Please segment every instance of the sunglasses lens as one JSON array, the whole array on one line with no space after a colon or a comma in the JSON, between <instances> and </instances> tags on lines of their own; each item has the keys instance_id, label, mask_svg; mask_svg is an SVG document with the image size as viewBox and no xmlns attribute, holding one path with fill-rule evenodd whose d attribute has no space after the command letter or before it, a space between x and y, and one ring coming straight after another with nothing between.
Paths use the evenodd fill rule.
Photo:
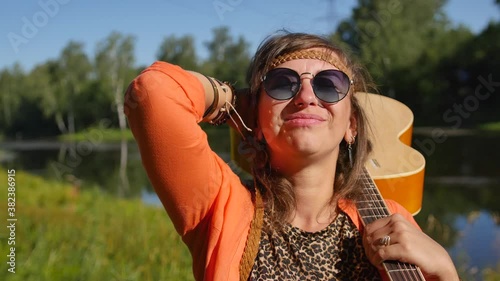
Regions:
<instances>
[{"instance_id":1,"label":"sunglasses lens","mask_svg":"<svg viewBox=\"0 0 500 281\"><path fill-rule=\"evenodd\" d=\"M263 82L264 88L269 96L277 100L286 100L292 98L298 91L300 87L300 78L297 73L290 69L282 68L277 68L268 72L265 77Z\"/></svg>"},{"instance_id":2,"label":"sunglasses lens","mask_svg":"<svg viewBox=\"0 0 500 281\"><path fill-rule=\"evenodd\" d=\"M324 70L315 75L312 81L313 89L316 96L321 100L328 103L335 103L342 99L347 95L350 85L349 77L343 72L338 70ZM293 70L286 68L276 68L267 73L263 80L263 86L269 96L277 100L286 100L295 96L300 89L301 85L301 79L298 73Z\"/></svg>"},{"instance_id":3,"label":"sunglasses lens","mask_svg":"<svg viewBox=\"0 0 500 281\"><path fill-rule=\"evenodd\" d=\"M336 70L326 70L319 73L314 77L313 84L313 88L315 93L317 97L323 101L330 103L337 102L342 99L346 96L349 89L350 84L348 76L344 73L340 71Z\"/></svg>"}]
</instances>

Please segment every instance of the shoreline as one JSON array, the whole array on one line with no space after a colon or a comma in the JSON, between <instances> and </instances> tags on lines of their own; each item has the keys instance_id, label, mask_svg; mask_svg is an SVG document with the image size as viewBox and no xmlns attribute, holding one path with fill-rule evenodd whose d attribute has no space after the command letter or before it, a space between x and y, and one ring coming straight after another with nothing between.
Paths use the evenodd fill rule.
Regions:
<instances>
[{"instance_id":1,"label":"shoreline","mask_svg":"<svg viewBox=\"0 0 500 281\"><path fill-rule=\"evenodd\" d=\"M439 127L428 127L422 126L424 127L413 127L413 135L426 136L431 136L435 132L439 132L443 133L448 136L468 136L479 135L479 134L483 135L487 135L500 136L500 131L495 130L491 130L476 128L461 128Z\"/></svg>"}]
</instances>

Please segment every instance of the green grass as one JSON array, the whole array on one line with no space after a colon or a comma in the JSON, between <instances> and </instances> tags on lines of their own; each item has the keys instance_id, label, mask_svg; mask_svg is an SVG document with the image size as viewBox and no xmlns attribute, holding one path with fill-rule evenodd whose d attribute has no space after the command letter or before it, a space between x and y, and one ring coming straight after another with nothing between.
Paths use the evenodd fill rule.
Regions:
<instances>
[{"instance_id":1,"label":"green grass","mask_svg":"<svg viewBox=\"0 0 500 281\"><path fill-rule=\"evenodd\" d=\"M67 184L43 179L20 171L16 171L16 227L15 234L16 274L8 273L7 256L10 252L8 242L9 232L6 227L7 183L7 169L2 167L0 174L0 202L1 206L0 219L3 225L0 229L0 280L24 281L109 280L145 280L193 280L190 255L174 229L163 208L145 205L139 199L133 200L117 199L96 189L79 191ZM466 267L457 266L464 280L475 280L479 275L486 281L500 281L500 264L495 268L490 268L474 274Z\"/></svg>"},{"instance_id":2,"label":"green grass","mask_svg":"<svg viewBox=\"0 0 500 281\"><path fill-rule=\"evenodd\" d=\"M500 121L498 122L492 122L483 124L479 126L480 128L480 129L492 131L499 131L500 133Z\"/></svg>"},{"instance_id":3,"label":"green grass","mask_svg":"<svg viewBox=\"0 0 500 281\"><path fill-rule=\"evenodd\" d=\"M28 281L89 280L192 280L191 261L189 253L174 229L163 208L145 205L139 199L131 200L117 199L94 190L80 192L68 185L53 181L47 181L38 177L17 171L16 178L16 227L15 234L16 274L8 273L7 256L10 247L8 243L9 231L5 226L0 228L0 280ZM7 169L3 168L0 175L2 207L0 218L2 225L6 225L7 186Z\"/></svg>"},{"instance_id":4,"label":"green grass","mask_svg":"<svg viewBox=\"0 0 500 281\"><path fill-rule=\"evenodd\" d=\"M108 128L104 129L96 127L92 127L84 130L84 131L73 134L68 134L60 135L59 139L63 141L76 141L95 140L107 142L117 141L124 140L134 140L132 133L129 129L122 131L116 128Z\"/></svg>"}]
</instances>

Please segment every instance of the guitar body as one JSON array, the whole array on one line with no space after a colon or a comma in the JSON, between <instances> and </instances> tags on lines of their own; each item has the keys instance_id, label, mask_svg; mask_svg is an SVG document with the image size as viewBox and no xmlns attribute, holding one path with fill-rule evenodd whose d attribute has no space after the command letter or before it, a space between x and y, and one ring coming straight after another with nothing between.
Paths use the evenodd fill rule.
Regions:
<instances>
[{"instance_id":1,"label":"guitar body","mask_svg":"<svg viewBox=\"0 0 500 281\"><path fill-rule=\"evenodd\" d=\"M373 144L373 151L370 155L369 159L365 166L382 195L385 199L391 199L397 202L403 206L411 213L415 215L420 211L422 202L424 178L425 158L416 150L410 147L411 143L413 124L413 113L407 106L398 101L382 95L363 93L357 93L356 95L367 116L372 134L370 138Z\"/></svg>"}]
</instances>

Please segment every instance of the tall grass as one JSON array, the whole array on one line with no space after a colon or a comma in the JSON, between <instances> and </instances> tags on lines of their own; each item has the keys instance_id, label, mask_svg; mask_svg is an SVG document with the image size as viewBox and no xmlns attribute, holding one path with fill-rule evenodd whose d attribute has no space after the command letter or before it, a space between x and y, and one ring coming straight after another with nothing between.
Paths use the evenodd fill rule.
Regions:
<instances>
[{"instance_id":1,"label":"tall grass","mask_svg":"<svg viewBox=\"0 0 500 281\"><path fill-rule=\"evenodd\" d=\"M57 182L44 180L38 177L17 171L16 178L16 259L16 274L8 272L7 255L11 246L7 245L8 229L4 226L0 228L0 280L38 281L81 280L193 280L189 253L175 231L163 208L145 205L139 200L124 200L114 198L96 190L80 192L71 186ZM6 225L7 191L7 169L3 168L0 174L0 186L5 188L1 190L0 213L0 225Z\"/></svg>"}]
</instances>

